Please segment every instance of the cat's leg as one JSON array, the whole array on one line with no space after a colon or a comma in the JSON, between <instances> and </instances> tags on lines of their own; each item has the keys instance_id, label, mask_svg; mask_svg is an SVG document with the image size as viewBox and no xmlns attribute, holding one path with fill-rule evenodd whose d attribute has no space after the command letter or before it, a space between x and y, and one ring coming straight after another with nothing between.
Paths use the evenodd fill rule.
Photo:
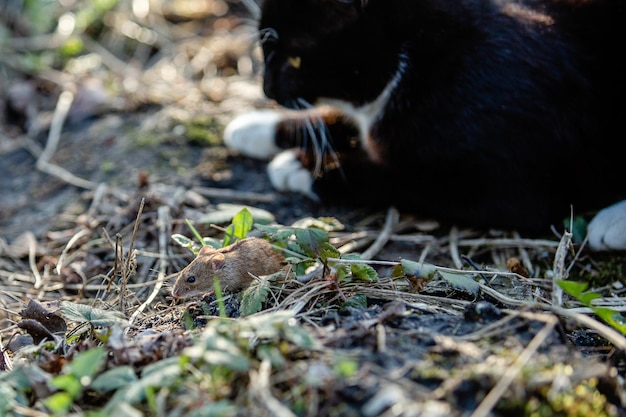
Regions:
<instances>
[{"instance_id":1,"label":"cat's leg","mask_svg":"<svg viewBox=\"0 0 626 417\"><path fill-rule=\"evenodd\" d=\"M295 149L289 149L281 152L272 159L267 168L268 176L273 187L279 191L298 192L314 200L320 200L313 190L314 178L312 172L303 165L299 158L299 152Z\"/></svg>"},{"instance_id":2,"label":"cat's leg","mask_svg":"<svg viewBox=\"0 0 626 417\"><path fill-rule=\"evenodd\" d=\"M626 199L599 211L588 225L588 242L590 247L594 250L626 250Z\"/></svg>"},{"instance_id":3,"label":"cat's leg","mask_svg":"<svg viewBox=\"0 0 626 417\"><path fill-rule=\"evenodd\" d=\"M292 120L283 112L272 110L258 110L241 115L227 125L224 134L224 141L227 147L236 151L245 156L266 160L273 157L272 161L268 166L268 175L273 187L280 191L289 191L302 193L312 198L316 198L312 190L313 179L310 172L300 164L294 142L292 148L284 149L276 145L280 142L279 134L281 125L289 124Z\"/></svg>"},{"instance_id":4,"label":"cat's leg","mask_svg":"<svg viewBox=\"0 0 626 417\"><path fill-rule=\"evenodd\" d=\"M276 144L276 134L278 125L284 117L282 113L272 110L257 110L239 116L230 122L225 129L223 138L225 145L229 148L237 151L243 155L259 159L269 159L282 151Z\"/></svg>"}]
</instances>

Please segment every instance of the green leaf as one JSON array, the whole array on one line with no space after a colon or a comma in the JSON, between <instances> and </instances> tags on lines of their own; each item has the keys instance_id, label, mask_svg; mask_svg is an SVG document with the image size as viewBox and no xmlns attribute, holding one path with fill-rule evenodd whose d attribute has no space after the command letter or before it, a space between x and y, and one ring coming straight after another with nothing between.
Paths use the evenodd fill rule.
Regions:
<instances>
[{"instance_id":1,"label":"green leaf","mask_svg":"<svg viewBox=\"0 0 626 417\"><path fill-rule=\"evenodd\" d=\"M219 316L222 318L226 318L227 316L224 299L221 287L221 284L216 275L214 278L213 285L217 303L218 303Z\"/></svg>"},{"instance_id":2,"label":"green leaf","mask_svg":"<svg viewBox=\"0 0 626 417\"><path fill-rule=\"evenodd\" d=\"M0 383L0 415L7 415L8 417L10 411L14 409L16 404L18 404L18 393L13 387L8 384ZM24 404L24 402L21 403Z\"/></svg>"},{"instance_id":3,"label":"green leaf","mask_svg":"<svg viewBox=\"0 0 626 417\"><path fill-rule=\"evenodd\" d=\"M608 308L600 307L596 307L591 304L592 300L602 297L600 294L590 291L585 291L588 287L588 283L562 280L558 280L557 283L566 293L573 297L586 306L592 309L599 318L623 334L626 334L626 319L618 312Z\"/></svg>"},{"instance_id":4,"label":"green leaf","mask_svg":"<svg viewBox=\"0 0 626 417\"><path fill-rule=\"evenodd\" d=\"M113 399L110 401L104 409L93 412L86 412L86 417L108 417L112 416L119 417L144 417L143 413L135 408L127 402L120 400L117 394L123 391L117 391L114 395Z\"/></svg>"},{"instance_id":5,"label":"green leaf","mask_svg":"<svg viewBox=\"0 0 626 417\"><path fill-rule=\"evenodd\" d=\"M284 337L298 347L307 350L312 350L318 348L318 344L317 341L312 334L308 329L300 325L294 320L290 320L286 322L287 327L284 332Z\"/></svg>"},{"instance_id":6,"label":"green leaf","mask_svg":"<svg viewBox=\"0 0 626 417\"><path fill-rule=\"evenodd\" d=\"M326 241L320 243L318 250L317 255L322 261L326 261L329 258L338 258L342 257L341 253L332 245ZM353 255L358 259L360 259L357 254ZM328 237L324 235L324 239L328 239Z\"/></svg>"},{"instance_id":7,"label":"green leaf","mask_svg":"<svg viewBox=\"0 0 626 417\"><path fill-rule=\"evenodd\" d=\"M367 297L363 294L357 294L347 299L342 305L342 307L368 308L367 307Z\"/></svg>"},{"instance_id":8,"label":"green leaf","mask_svg":"<svg viewBox=\"0 0 626 417\"><path fill-rule=\"evenodd\" d=\"M82 7L76 14L76 27L78 31L85 31L88 27L101 19L107 11L113 8L120 0L95 0L85 3L88 7Z\"/></svg>"},{"instance_id":9,"label":"green leaf","mask_svg":"<svg viewBox=\"0 0 626 417\"><path fill-rule=\"evenodd\" d=\"M209 237L203 237L202 240L203 246L210 246L215 249L218 249L222 247L222 245L221 241L215 238Z\"/></svg>"},{"instance_id":10,"label":"green leaf","mask_svg":"<svg viewBox=\"0 0 626 417\"><path fill-rule=\"evenodd\" d=\"M350 276L346 278L351 282L355 282L372 283L378 281L378 275L375 269L369 265L365 263L356 262L349 264L350 270ZM360 256L353 254L347 254L341 257L346 260L360 260Z\"/></svg>"},{"instance_id":11,"label":"green leaf","mask_svg":"<svg viewBox=\"0 0 626 417\"><path fill-rule=\"evenodd\" d=\"M53 378L49 381L49 385L53 387L63 391L73 398L76 398L82 390L82 386L79 380L76 376L69 374L63 374L57 376Z\"/></svg>"},{"instance_id":12,"label":"green leaf","mask_svg":"<svg viewBox=\"0 0 626 417\"><path fill-rule=\"evenodd\" d=\"M221 400L216 402L208 401L202 406L194 409L185 415L187 417L229 417L238 415L238 408L233 404L226 400Z\"/></svg>"},{"instance_id":13,"label":"green leaf","mask_svg":"<svg viewBox=\"0 0 626 417\"><path fill-rule=\"evenodd\" d=\"M194 245L193 241L189 238L183 235L179 234L173 234L171 237L174 242L180 246L187 249L192 249Z\"/></svg>"},{"instance_id":14,"label":"green leaf","mask_svg":"<svg viewBox=\"0 0 626 417\"><path fill-rule=\"evenodd\" d=\"M602 298L600 294L590 291L585 291L588 287L588 283L579 282L562 280L558 280L557 283L564 291L575 298L580 302L589 307L593 307L591 305L592 300L599 298Z\"/></svg>"},{"instance_id":15,"label":"green leaf","mask_svg":"<svg viewBox=\"0 0 626 417\"><path fill-rule=\"evenodd\" d=\"M268 360L273 368L284 368L287 362L280 349L277 345L271 344L262 344L257 348L256 353L257 358L261 360Z\"/></svg>"},{"instance_id":16,"label":"green leaf","mask_svg":"<svg viewBox=\"0 0 626 417\"><path fill-rule=\"evenodd\" d=\"M436 272L438 272L444 280L448 282L455 289L467 292L475 296L479 295L480 289L479 284L473 279L472 275L468 274L458 273L445 272L440 270Z\"/></svg>"},{"instance_id":17,"label":"green leaf","mask_svg":"<svg viewBox=\"0 0 626 417\"><path fill-rule=\"evenodd\" d=\"M275 217L268 211L255 207L238 204L218 204L215 209L203 216L197 221L202 224L230 224L235 216L239 212L244 208L250 212L256 223L261 224L271 224L276 222Z\"/></svg>"},{"instance_id":18,"label":"green leaf","mask_svg":"<svg viewBox=\"0 0 626 417\"><path fill-rule=\"evenodd\" d=\"M328 233L320 229L299 229L293 229L297 244L307 256L318 258L321 254L330 249L326 244L328 243Z\"/></svg>"},{"instance_id":19,"label":"green leaf","mask_svg":"<svg viewBox=\"0 0 626 417\"><path fill-rule=\"evenodd\" d=\"M59 15L59 5L53 0L28 0L24 2L24 12L27 18L23 21L29 23L29 29L35 34L43 34L53 30Z\"/></svg>"},{"instance_id":20,"label":"green leaf","mask_svg":"<svg viewBox=\"0 0 626 417\"><path fill-rule=\"evenodd\" d=\"M583 216L575 216L573 220L573 226L570 218L564 219L563 223L566 230L570 231L572 234L572 240L577 243L583 243L584 239L587 234L587 228L588 224Z\"/></svg>"},{"instance_id":21,"label":"green leaf","mask_svg":"<svg viewBox=\"0 0 626 417\"><path fill-rule=\"evenodd\" d=\"M588 288L588 283L572 281L561 280L557 280L557 284L567 293L572 296L578 299L580 295Z\"/></svg>"},{"instance_id":22,"label":"green leaf","mask_svg":"<svg viewBox=\"0 0 626 417\"><path fill-rule=\"evenodd\" d=\"M245 238L250 230L252 229L254 220L252 215L248 209L244 207L233 217L232 222L226 229L224 239L223 246L227 246L241 239Z\"/></svg>"},{"instance_id":23,"label":"green leaf","mask_svg":"<svg viewBox=\"0 0 626 417\"><path fill-rule=\"evenodd\" d=\"M248 288L243 291L240 307L240 312L242 316L247 316L261 311L263 304L266 300L270 290L270 283L269 276L261 276L258 280L254 280Z\"/></svg>"},{"instance_id":24,"label":"green leaf","mask_svg":"<svg viewBox=\"0 0 626 417\"><path fill-rule=\"evenodd\" d=\"M339 376L345 378L349 378L353 376L357 373L358 369L358 362L352 359L345 358L340 356L334 363L334 373Z\"/></svg>"},{"instance_id":25,"label":"green leaf","mask_svg":"<svg viewBox=\"0 0 626 417\"><path fill-rule=\"evenodd\" d=\"M72 404L74 399L66 392L58 392L51 395L43 400L43 404L55 415L66 415L70 408Z\"/></svg>"},{"instance_id":26,"label":"green leaf","mask_svg":"<svg viewBox=\"0 0 626 417\"><path fill-rule=\"evenodd\" d=\"M620 332L626 336L626 319L618 312L608 308L598 307L591 307L595 314L612 327Z\"/></svg>"},{"instance_id":27,"label":"green leaf","mask_svg":"<svg viewBox=\"0 0 626 417\"><path fill-rule=\"evenodd\" d=\"M461 271L457 272L444 271L436 266L431 264L412 261L404 259L400 261L405 275L413 276L429 280L433 278L437 274L455 289L467 292L475 296L477 296L480 290L479 284L473 279L473 275Z\"/></svg>"},{"instance_id":28,"label":"green leaf","mask_svg":"<svg viewBox=\"0 0 626 417\"><path fill-rule=\"evenodd\" d=\"M234 371L247 372L251 368L247 356L234 342L218 332L215 327L207 327L203 333L201 341L193 346L186 348L183 353L187 357L196 362L196 367L198 364L205 363L214 366L221 366Z\"/></svg>"},{"instance_id":29,"label":"green leaf","mask_svg":"<svg viewBox=\"0 0 626 417\"><path fill-rule=\"evenodd\" d=\"M82 52L84 48L84 44L80 37L73 36L65 40L58 51L63 55L68 57L75 56Z\"/></svg>"},{"instance_id":30,"label":"green leaf","mask_svg":"<svg viewBox=\"0 0 626 417\"><path fill-rule=\"evenodd\" d=\"M119 367L113 368L97 376L91 385L91 389L98 391L109 391L116 390L129 384L136 381L137 377L132 367L128 366L121 366Z\"/></svg>"},{"instance_id":31,"label":"green leaf","mask_svg":"<svg viewBox=\"0 0 626 417\"><path fill-rule=\"evenodd\" d=\"M111 327L115 325L126 326L130 325L121 312L114 311L109 311L100 309L86 305L62 301L61 304L60 309L66 319L81 322L87 322L96 327Z\"/></svg>"},{"instance_id":32,"label":"green leaf","mask_svg":"<svg viewBox=\"0 0 626 417\"><path fill-rule=\"evenodd\" d=\"M197 328L196 323L194 317L194 315L189 309L185 309L181 320L184 328L188 330L191 330Z\"/></svg>"},{"instance_id":33,"label":"green leaf","mask_svg":"<svg viewBox=\"0 0 626 417\"><path fill-rule=\"evenodd\" d=\"M428 280L432 279L437 270L435 266L431 264L403 259L401 261L402 270L405 275L414 276L417 278L422 278Z\"/></svg>"},{"instance_id":34,"label":"green leaf","mask_svg":"<svg viewBox=\"0 0 626 417\"><path fill-rule=\"evenodd\" d=\"M180 364L180 359L177 357L172 357L149 365L144 368L139 379L126 385L124 389L116 391L114 395L107 405L107 409L111 409L117 402L132 404L141 403L146 397L146 390L148 387L159 388L165 388L177 384L182 371Z\"/></svg>"},{"instance_id":35,"label":"green leaf","mask_svg":"<svg viewBox=\"0 0 626 417\"><path fill-rule=\"evenodd\" d=\"M74 376L82 382L84 382L84 378L88 378L90 380L100 369L103 365L105 361L107 353L105 349L101 347L96 347L83 352L82 352L74 357L72 361L65 367L64 371Z\"/></svg>"}]
</instances>

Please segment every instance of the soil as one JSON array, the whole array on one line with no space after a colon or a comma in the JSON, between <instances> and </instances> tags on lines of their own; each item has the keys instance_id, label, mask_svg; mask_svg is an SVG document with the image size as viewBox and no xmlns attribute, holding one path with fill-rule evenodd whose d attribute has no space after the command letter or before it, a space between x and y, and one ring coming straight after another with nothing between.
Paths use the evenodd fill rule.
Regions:
<instances>
[{"instance_id":1,"label":"soil","mask_svg":"<svg viewBox=\"0 0 626 417\"><path fill-rule=\"evenodd\" d=\"M289 365L273 374L268 395L249 392L229 396L237 408L231 415L383 416L580 415L626 415L624 337L607 337L605 324L590 326L581 322L577 312L555 314L549 307L560 236L530 239L505 231L458 230L402 212L389 230L388 213L353 207L321 206L303 196L274 192L265 174L266 162L243 158L226 150L220 140L224 125L236 115L253 108L274 105L262 97L259 76L260 64L249 13L239 2L206 2L230 7L228 14L193 16L166 12L168 45L154 46L143 62L116 71L116 59L84 72L66 72L70 82L51 81L49 76L27 75L6 64L0 69L0 143L0 296L2 307L0 334L5 342L17 332L29 299L44 303L64 300L126 312L127 319L157 291L133 324L130 334L138 337L149 329L161 335L153 357L144 351L145 364L179 353L193 342L191 327L211 326L221 311L214 295L190 302L174 302L169 293L175 275L193 258L189 251L173 243L172 234L193 235L185 221L189 219L203 236L223 238L223 228L242 205L261 209L258 220L287 226L308 218L335 218L343 225L329 233L333 246L355 245L350 252L364 252L380 235L389 234L372 257L380 261L414 260L451 268L508 271L507 260L520 258L527 275L475 277L483 286L476 292L453 284L440 275L431 280L407 279L413 290L396 288L393 266L374 264L381 279L376 283L353 282L341 285L327 276L305 284L278 282L277 298L262 305L267 313L298 306L296 319L321 345L310 351L290 351ZM577 255L570 251L566 263L573 277L589 279L621 301L626 264L623 254L597 255L584 250ZM74 94L56 145L52 119L64 91ZM241 294L226 298L226 315L241 320ZM128 293L103 288L111 276L127 278ZM334 367L343 360L356 362L356 371L337 379ZM202 71L193 60L204 52L208 55ZM585 307L566 296L566 307ZM119 261L131 258L126 271ZM307 385L294 374L303 371ZM257 387L252 377L245 389ZM102 36L102 46L112 49Z\"/></svg>"}]
</instances>

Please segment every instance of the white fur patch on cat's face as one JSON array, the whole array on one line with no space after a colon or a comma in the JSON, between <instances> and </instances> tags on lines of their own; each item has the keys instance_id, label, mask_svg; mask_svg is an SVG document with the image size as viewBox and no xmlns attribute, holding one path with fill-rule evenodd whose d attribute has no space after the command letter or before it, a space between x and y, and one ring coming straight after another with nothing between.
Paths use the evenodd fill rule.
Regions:
<instances>
[{"instance_id":1,"label":"white fur patch on cat's face","mask_svg":"<svg viewBox=\"0 0 626 417\"><path fill-rule=\"evenodd\" d=\"M312 190L313 184L313 178L311 172L302 166L297 156L296 151L290 149L282 152L275 157L269 164L267 170L270 180L274 188L280 191L284 191L297 192L305 195L315 200L319 200Z\"/></svg>"},{"instance_id":2,"label":"white fur patch on cat's face","mask_svg":"<svg viewBox=\"0 0 626 417\"><path fill-rule=\"evenodd\" d=\"M246 156L261 159L268 159L277 154L282 150L275 145L277 126L281 119L281 113L271 110L257 110L237 117L228 124L225 130L223 139L226 146L230 149L235 150Z\"/></svg>"},{"instance_id":3,"label":"white fur patch on cat's face","mask_svg":"<svg viewBox=\"0 0 626 417\"><path fill-rule=\"evenodd\" d=\"M608 207L597 213L588 226L588 243L592 250L626 250L626 199Z\"/></svg>"}]
</instances>

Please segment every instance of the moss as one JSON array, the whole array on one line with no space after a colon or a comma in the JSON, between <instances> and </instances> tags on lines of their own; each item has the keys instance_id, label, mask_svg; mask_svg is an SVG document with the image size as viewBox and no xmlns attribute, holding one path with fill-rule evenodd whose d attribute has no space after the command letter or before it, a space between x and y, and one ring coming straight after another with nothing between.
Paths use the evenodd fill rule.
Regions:
<instances>
[{"instance_id":1,"label":"moss","mask_svg":"<svg viewBox=\"0 0 626 417\"><path fill-rule=\"evenodd\" d=\"M181 124L184 126L184 136L188 139L190 143L202 146L217 146L222 144L221 134L223 129L221 125L214 117L206 116L197 116Z\"/></svg>"},{"instance_id":2,"label":"moss","mask_svg":"<svg viewBox=\"0 0 626 417\"><path fill-rule=\"evenodd\" d=\"M137 130L129 134L129 136L134 144L139 147L145 148L150 147L155 147L167 141L169 136L162 133L158 133L150 131Z\"/></svg>"},{"instance_id":3,"label":"moss","mask_svg":"<svg viewBox=\"0 0 626 417\"><path fill-rule=\"evenodd\" d=\"M588 282L590 288L597 288L606 286L610 286L614 283L620 281L626 284L626 258L623 256L618 256L614 254L606 253L594 254L594 260L588 263L588 267L577 272L573 272L571 279L577 281Z\"/></svg>"}]
</instances>

